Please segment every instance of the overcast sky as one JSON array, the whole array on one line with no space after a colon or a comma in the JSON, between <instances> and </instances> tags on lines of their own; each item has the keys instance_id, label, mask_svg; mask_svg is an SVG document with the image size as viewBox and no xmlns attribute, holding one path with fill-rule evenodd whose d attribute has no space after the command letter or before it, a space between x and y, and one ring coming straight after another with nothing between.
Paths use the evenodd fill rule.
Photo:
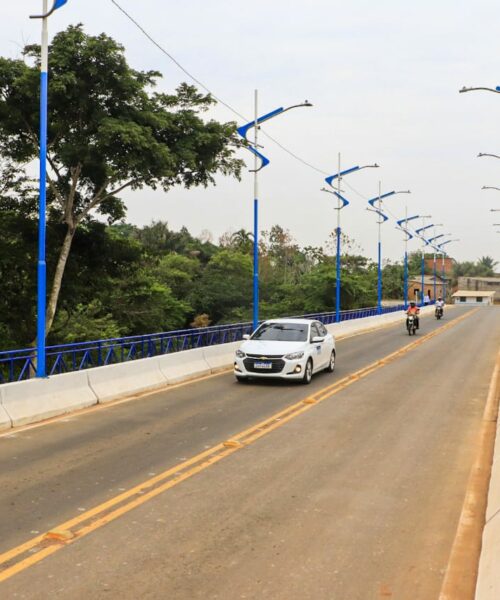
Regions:
<instances>
[{"instance_id":1,"label":"overcast sky","mask_svg":"<svg viewBox=\"0 0 500 600\"><path fill-rule=\"evenodd\" d=\"M376 256L377 233L374 215L366 211L366 197L376 196L380 178L383 192L410 188L412 194L390 197L386 205L395 216L403 217L406 201L410 214L428 214L461 241L447 247L458 261L490 255L500 262L499 214L488 209L500 207L500 191L481 191L481 185L500 186L500 159L476 158L479 151L500 154L500 95L485 92L457 93L463 85L500 85L499 44L500 3L495 0L379 0L308 0L255 0L251 3L222 0L200 1L118 0L159 42L212 91L243 114L253 118L253 89L259 89L261 113L309 99L315 108L294 110L265 125L265 131L321 170L333 173L337 170L337 153L342 152L342 168L377 162L383 167L355 173L344 180L357 191L344 188L351 205L342 211L342 227L372 258ZM266 139L264 152L272 161L260 176L261 230L278 223L289 230L301 245L322 245L335 225L333 198L319 190L324 184L323 175L305 166ZM186 225L195 235L208 228L216 240L224 231L252 227L252 176L246 172L241 182L220 177L215 188L154 192L147 190L127 194L128 220L140 226L160 218L176 228ZM124 45L130 65L138 69L156 69L163 73L162 89L172 90L187 77L131 24L109 0L71 0L50 18L50 35L72 23L83 23L88 34L104 31ZM24 44L39 41L40 21L30 21L28 15L40 12L42 0L2 1L0 8L0 54L17 58ZM384 257L399 260L403 251L402 237L391 220L383 226ZM229 110L219 105L212 115L221 120L237 119ZM419 248L414 240L409 249Z\"/></svg>"}]
</instances>

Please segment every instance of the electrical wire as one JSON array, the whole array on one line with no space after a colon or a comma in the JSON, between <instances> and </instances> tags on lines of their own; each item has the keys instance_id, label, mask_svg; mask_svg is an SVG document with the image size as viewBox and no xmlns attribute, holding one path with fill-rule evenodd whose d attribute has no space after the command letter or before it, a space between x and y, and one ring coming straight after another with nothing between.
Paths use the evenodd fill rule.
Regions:
<instances>
[{"instance_id":1,"label":"electrical wire","mask_svg":"<svg viewBox=\"0 0 500 600\"><path fill-rule=\"evenodd\" d=\"M186 75L199 86L213 97L219 103L224 106L235 115L245 121L249 122L250 120L232 106L217 95L213 93L211 89L196 77L187 69L169 52L147 32L145 28L128 12L115 0L111 0L111 3L128 19L139 29L146 38L166 56ZM262 131L262 134L284 151L307 167L317 172L327 176L329 173L307 161L292 151L282 144L276 139L264 131Z\"/></svg>"},{"instance_id":2,"label":"electrical wire","mask_svg":"<svg viewBox=\"0 0 500 600\"><path fill-rule=\"evenodd\" d=\"M213 93L211 89L196 77L187 69L169 52L147 32L145 28L126 10L115 0L110 1L123 15L139 29L144 36L167 57L186 75L194 82L213 97L217 102L225 107L235 115L245 121L249 122L249 119L236 109L217 95ZM330 175L330 173L314 165L292 151L276 139L264 131L261 133L290 156L312 170L326 176ZM343 184L359 197L367 201L370 199L360 192L345 180L343 180ZM384 206L384 209L396 220L400 220L391 210ZM406 227L414 233L413 229Z\"/></svg>"}]
</instances>

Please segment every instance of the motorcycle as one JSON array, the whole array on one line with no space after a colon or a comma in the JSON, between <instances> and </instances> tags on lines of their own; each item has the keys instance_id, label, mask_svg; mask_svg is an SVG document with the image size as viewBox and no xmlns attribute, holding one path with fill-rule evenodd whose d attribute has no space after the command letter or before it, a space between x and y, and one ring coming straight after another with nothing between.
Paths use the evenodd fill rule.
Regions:
<instances>
[{"instance_id":1,"label":"motorcycle","mask_svg":"<svg viewBox=\"0 0 500 600\"><path fill-rule=\"evenodd\" d=\"M415 335L417 328L417 324L415 315L408 315L406 321L406 325L408 332L409 335Z\"/></svg>"},{"instance_id":2,"label":"motorcycle","mask_svg":"<svg viewBox=\"0 0 500 600\"><path fill-rule=\"evenodd\" d=\"M435 310L435 316L438 320L442 318L443 316L443 307L439 306L437 306Z\"/></svg>"}]
</instances>

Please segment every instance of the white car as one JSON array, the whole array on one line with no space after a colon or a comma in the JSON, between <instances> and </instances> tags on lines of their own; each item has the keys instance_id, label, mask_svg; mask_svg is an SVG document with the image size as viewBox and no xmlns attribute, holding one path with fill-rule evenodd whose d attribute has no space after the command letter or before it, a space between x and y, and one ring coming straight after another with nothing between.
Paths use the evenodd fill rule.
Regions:
<instances>
[{"instance_id":1,"label":"white car","mask_svg":"<svg viewBox=\"0 0 500 600\"><path fill-rule=\"evenodd\" d=\"M296 380L301 380L306 384L310 383L313 373L324 370L333 372L335 367L335 339L319 321L307 319L275 319L264 322L251 336L245 336L245 340L236 352L234 364L234 373L238 381L242 382L252 378L278 378Z\"/></svg>"}]
</instances>

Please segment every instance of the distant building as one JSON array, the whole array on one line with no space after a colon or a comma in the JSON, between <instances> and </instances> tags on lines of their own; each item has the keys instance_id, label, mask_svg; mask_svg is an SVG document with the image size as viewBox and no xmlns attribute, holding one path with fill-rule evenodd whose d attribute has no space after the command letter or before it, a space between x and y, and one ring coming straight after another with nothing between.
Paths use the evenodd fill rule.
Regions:
<instances>
[{"instance_id":1,"label":"distant building","mask_svg":"<svg viewBox=\"0 0 500 600\"><path fill-rule=\"evenodd\" d=\"M445 275L451 275L453 272L453 268L454 260L449 257L444 257L444 271ZM434 262L433 258L426 255L425 260L425 265L427 270L433 272L433 268ZM443 271L443 264L442 259L439 255L436 260L436 270L437 274L441 275Z\"/></svg>"},{"instance_id":2,"label":"distant building","mask_svg":"<svg viewBox=\"0 0 500 600\"><path fill-rule=\"evenodd\" d=\"M444 293L444 290L448 290L448 286L445 279L444 281L438 274L436 277L436 299L434 296L434 276L424 275L424 292L423 296L428 295L432 302L439 297L443 297ZM414 277L409 279L408 286L408 297L410 301L414 300L417 302L421 302L421 293L422 281L421 277Z\"/></svg>"},{"instance_id":3,"label":"distant building","mask_svg":"<svg viewBox=\"0 0 500 600\"><path fill-rule=\"evenodd\" d=\"M452 295L452 297L454 304L467 305L492 305L494 301L495 292L491 291L478 291L462 290L460 289Z\"/></svg>"},{"instance_id":4,"label":"distant building","mask_svg":"<svg viewBox=\"0 0 500 600\"><path fill-rule=\"evenodd\" d=\"M500 276L498 277L458 277L458 290L476 291L495 292L494 301L496 302L500 302Z\"/></svg>"}]
</instances>

